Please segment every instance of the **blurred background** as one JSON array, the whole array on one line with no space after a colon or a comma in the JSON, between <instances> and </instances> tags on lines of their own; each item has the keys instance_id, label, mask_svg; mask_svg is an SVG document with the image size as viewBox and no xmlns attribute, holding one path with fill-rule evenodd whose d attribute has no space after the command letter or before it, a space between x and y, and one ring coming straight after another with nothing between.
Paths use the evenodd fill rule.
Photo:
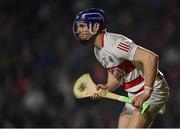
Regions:
<instances>
[{"instance_id":1,"label":"blurred background","mask_svg":"<svg viewBox=\"0 0 180 129\"><path fill-rule=\"evenodd\" d=\"M106 72L95 59L92 46L84 47L80 45L73 36L72 31L73 20L78 12L85 8L96 7L104 10L109 20L108 31L122 34L128 37L138 44L157 53L160 58L160 69L164 74L169 84L171 91L170 97L166 107L166 111L164 115L159 115L151 127L180 127L180 60L180 1L176 0L0 0L0 127L92 127L117 127L119 114L122 110L124 104L113 100L101 100L95 101L88 99L76 100L72 93L72 88L73 84L78 77L84 73L89 72L96 83L106 83ZM121 88L116 92L127 95Z\"/></svg>"}]
</instances>

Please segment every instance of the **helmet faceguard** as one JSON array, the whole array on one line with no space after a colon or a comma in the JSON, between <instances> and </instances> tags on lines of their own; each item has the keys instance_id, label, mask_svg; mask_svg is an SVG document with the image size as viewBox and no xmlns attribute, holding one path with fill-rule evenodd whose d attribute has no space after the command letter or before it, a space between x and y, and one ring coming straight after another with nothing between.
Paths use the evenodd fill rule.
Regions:
<instances>
[{"instance_id":1,"label":"helmet faceguard","mask_svg":"<svg viewBox=\"0 0 180 129\"><path fill-rule=\"evenodd\" d=\"M105 31L106 29L106 17L103 11L99 9L93 8L89 8L91 9L87 9L82 11L77 14L75 20L74 19L73 29L73 33L77 40L79 40L79 38L77 30L77 24L81 22L83 22L87 24L89 31L92 35L96 35L98 33L96 32L92 32L92 29L95 23L98 23L99 25L99 31Z\"/></svg>"}]
</instances>

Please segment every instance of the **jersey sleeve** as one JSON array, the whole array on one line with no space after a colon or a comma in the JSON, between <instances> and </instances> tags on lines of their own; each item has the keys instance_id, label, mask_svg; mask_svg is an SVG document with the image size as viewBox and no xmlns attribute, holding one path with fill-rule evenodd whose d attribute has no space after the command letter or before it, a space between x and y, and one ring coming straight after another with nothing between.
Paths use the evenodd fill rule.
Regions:
<instances>
[{"instance_id":1,"label":"jersey sleeve","mask_svg":"<svg viewBox=\"0 0 180 129\"><path fill-rule=\"evenodd\" d=\"M94 54L99 63L101 63L100 60L99 52L97 48L95 46L94 48Z\"/></svg>"},{"instance_id":2,"label":"jersey sleeve","mask_svg":"<svg viewBox=\"0 0 180 129\"><path fill-rule=\"evenodd\" d=\"M112 47L112 50L111 51L114 56L118 58L121 58L126 59L132 61L136 50L138 46L138 45L135 44L132 40L127 38L128 37L122 36L117 40L116 41Z\"/></svg>"}]
</instances>

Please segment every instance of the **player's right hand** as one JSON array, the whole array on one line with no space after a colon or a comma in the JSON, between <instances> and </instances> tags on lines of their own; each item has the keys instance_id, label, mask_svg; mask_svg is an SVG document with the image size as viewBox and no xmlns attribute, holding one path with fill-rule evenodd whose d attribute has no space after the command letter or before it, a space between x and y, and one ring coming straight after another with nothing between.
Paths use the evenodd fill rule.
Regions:
<instances>
[{"instance_id":1,"label":"player's right hand","mask_svg":"<svg viewBox=\"0 0 180 129\"><path fill-rule=\"evenodd\" d=\"M100 88L101 89L106 90L108 88L103 84L97 84L96 87L97 92L95 93L91 96L90 97L91 99L96 100L101 98L98 92Z\"/></svg>"}]
</instances>

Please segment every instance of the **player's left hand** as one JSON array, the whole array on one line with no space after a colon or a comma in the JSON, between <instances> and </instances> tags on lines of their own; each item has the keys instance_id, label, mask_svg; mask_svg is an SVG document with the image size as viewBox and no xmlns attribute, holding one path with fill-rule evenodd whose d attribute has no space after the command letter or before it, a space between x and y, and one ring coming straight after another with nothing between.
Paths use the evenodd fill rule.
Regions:
<instances>
[{"instance_id":1,"label":"player's left hand","mask_svg":"<svg viewBox=\"0 0 180 129\"><path fill-rule=\"evenodd\" d=\"M151 95L144 92L143 93L133 98L132 102L133 106L140 109L140 108L144 101L146 101L150 96Z\"/></svg>"}]
</instances>

